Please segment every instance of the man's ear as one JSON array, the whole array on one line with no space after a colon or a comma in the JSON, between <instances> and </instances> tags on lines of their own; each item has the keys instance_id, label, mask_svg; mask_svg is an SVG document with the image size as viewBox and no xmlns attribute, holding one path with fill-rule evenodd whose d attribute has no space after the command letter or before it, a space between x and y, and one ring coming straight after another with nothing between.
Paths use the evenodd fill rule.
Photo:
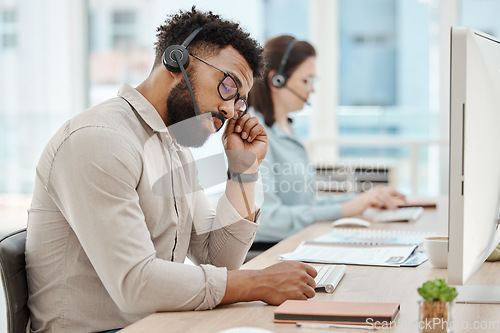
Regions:
<instances>
[{"instance_id":1,"label":"man's ear","mask_svg":"<svg viewBox=\"0 0 500 333\"><path fill-rule=\"evenodd\" d=\"M172 79L176 81L179 81L183 79L183 76L181 72L174 72L170 71L163 66L162 66L163 68Z\"/></svg>"},{"instance_id":2,"label":"man's ear","mask_svg":"<svg viewBox=\"0 0 500 333\"><path fill-rule=\"evenodd\" d=\"M174 87L182 80L182 73L175 73L170 71L165 68L165 66L161 65L154 68L148 78L149 83L153 85L152 88L156 90L162 94L167 93Z\"/></svg>"}]
</instances>

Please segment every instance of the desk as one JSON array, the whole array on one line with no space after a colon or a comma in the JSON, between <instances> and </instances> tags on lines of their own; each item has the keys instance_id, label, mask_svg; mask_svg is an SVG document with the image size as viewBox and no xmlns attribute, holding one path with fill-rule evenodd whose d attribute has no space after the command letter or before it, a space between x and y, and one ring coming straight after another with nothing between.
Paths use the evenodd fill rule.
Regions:
<instances>
[{"instance_id":1,"label":"desk","mask_svg":"<svg viewBox=\"0 0 500 333\"><path fill-rule=\"evenodd\" d=\"M418 331L417 317L418 309L417 301L420 297L416 290L425 281L439 277L446 278L447 270L434 268L427 262L415 268L402 268L358 266L347 266L346 274L333 294L317 293L314 300L397 302L401 304L401 311L396 324L390 329L382 329L377 332L402 332L409 333ZM298 328L293 324L273 324L273 311L276 306L269 306L262 302L249 302L217 307L215 310L160 313L153 314L122 330L123 333L146 332L216 332L233 327L247 326L264 328L274 332L287 332L318 333L324 330L307 328ZM454 332L500 332L500 305L454 304L454 316L457 326ZM279 262L279 255L293 250L303 240L309 240L331 230L330 224L325 222L315 224L281 242L245 264L242 269L260 269ZM415 223L372 224L372 228L380 229L384 228L412 230L427 230L434 231L441 235L447 234L447 209L445 201L439 201L437 209L426 209L422 217ZM500 285L500 263L484 263L479 271L471 278L468 284L485 285ZM331 329L337 332L368 332L361 329Z\"/></svg>"}]
</instances>

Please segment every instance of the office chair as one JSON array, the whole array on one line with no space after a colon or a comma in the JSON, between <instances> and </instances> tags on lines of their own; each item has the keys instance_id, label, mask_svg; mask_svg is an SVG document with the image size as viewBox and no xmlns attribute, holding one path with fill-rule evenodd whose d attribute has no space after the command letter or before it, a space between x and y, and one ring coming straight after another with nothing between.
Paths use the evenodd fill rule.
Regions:
<instances>
[{"instance_id":1,"label":"office chair","mask_svg":"<svg viewBox=\"0 0 500 333\"><path fill-rule=\"evenodd\" d=\"M0 270L6 302L7 316L7 333L16 333L25 332L26 327L30 314L27 305L28 294L27 279L25 267L25 251L26 229L23 229L7 236L0 240Z\"/></svg>"}]
</instances>

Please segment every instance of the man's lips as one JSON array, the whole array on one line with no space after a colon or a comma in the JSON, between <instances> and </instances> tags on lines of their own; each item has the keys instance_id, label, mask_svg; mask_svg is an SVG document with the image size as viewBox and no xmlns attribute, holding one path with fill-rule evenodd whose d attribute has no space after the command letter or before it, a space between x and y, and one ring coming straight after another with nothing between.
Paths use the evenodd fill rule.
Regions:
<instances>
[{"instance_id":1,"label":"man's lips","mask_svg":"<svg viewBox=\"0 0 500 333\"><path fill-rule=\"evenodd\" d=\"M222 128L223 124L223 122L222 122L217 118L211 118L213 119L213 123L215 127L216 131L218 131Z\"/></svg>"},{"instance_id":2,"label":"man's lips","mask_svg":"<svg viewBox=\"0 0 500 333\"><path fill-rule=\"evenodd\" d=\"M212 120L215 127L216 131L218 131L223 127L225 120L221 113L215 112L210 112L212 116Z\"/></svg>"},{"instance_id":3,"label":"man's lips","mask_svg":"<svg viewBox=\"0 0 500 333\"><path fill-rule=\"evenodd\" d=\"M212 119L206 119L207 124L205 126L209 131L212 134L216 133L217 131L216 125Z\"/></svg>"}]
</instances>

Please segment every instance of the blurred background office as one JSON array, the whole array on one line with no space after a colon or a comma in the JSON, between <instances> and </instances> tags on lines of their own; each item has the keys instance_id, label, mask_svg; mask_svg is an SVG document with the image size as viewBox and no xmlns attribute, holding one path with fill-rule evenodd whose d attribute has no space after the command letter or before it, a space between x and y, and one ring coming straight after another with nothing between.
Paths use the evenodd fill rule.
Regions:
<instances>
[{"instance_id":1,"label":"blurred background office","mask_svg":"<svg viewBox=\"0 0 500 333\"><path fill-rule=\"evenodd\" d=\"M311 42L318 51L318 84L310 106L294 115L294 127L300 139L304 140L312 161L318 168L319 174L335 171L348 178L333 184L333 190L347 191L355 189L352 185L364 176L374 181L381 174L401 191L413 196L436 196L447 192L449 61L449 30L451 25L467 25L496 36L500 36L500 23L496 14L500 12L500 0L266 0L206 0L177 2L158 0L0 0L0 235L25 225L37 160L45 144L65 120L88 107L115 95L121 81L137 85L148 75L154 58L153 46L157 26L163 22L166 15L195 4L199 9L212 11L239 22L259 41L282 34L288 34ZM352 166L361 167L361 174L355 175Z\"/></svg>"}]
</instances>

